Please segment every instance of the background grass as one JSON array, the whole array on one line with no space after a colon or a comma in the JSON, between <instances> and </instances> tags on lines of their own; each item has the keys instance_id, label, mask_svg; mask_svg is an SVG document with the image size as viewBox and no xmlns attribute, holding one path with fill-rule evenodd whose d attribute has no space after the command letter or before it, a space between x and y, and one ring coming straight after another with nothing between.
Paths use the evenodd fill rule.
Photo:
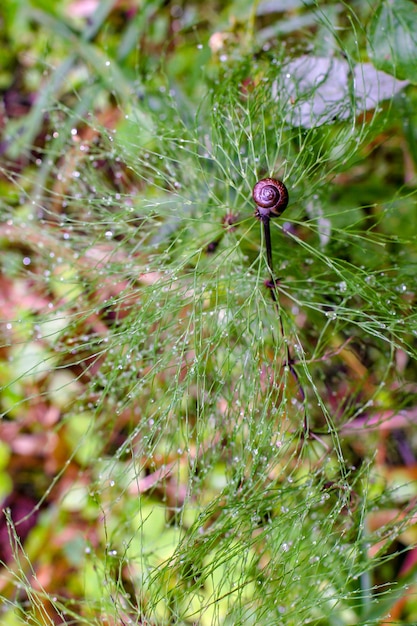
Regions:
<instances>
[{"instance_id":1,"label":"background grass","mask_svg":"<svg viewBox=\"0 0 417 626\"><path fill-rule=\"evenodd\" d=\"M3 624L312 624L329 626L415 623L415 430L416 316L415 92L411 48L415 16L412 2L394 3L222 3L102 2L94 8L83 2L5 2L1 36L7 53L0 78L3 92L0 309L2 319L0 490L3 500L0 588ZM272 174L285 181L291 199L285 214L271 223L279 305L271 300L263 237L250 194L257 179ZM388 19L387 50L381 69L380 34ZM312 83L308 64L310 59L322 74Z\"/></svg>"}]
</instances>

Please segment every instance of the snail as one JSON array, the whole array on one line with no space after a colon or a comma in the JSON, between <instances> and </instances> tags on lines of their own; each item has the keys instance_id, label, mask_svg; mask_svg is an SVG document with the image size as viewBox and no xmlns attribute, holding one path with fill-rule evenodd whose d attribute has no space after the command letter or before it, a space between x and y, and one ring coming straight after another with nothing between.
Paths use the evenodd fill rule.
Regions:
<instances>
[{"instance_id":1,"label":"snail","mask_svg":"<svg viewBox=\"0 0 417 626\"><path fill-rule=\"evenodd\" d=\"M289 198L286 186L279 180L271 178L266 178L258 181L255 185L253 189L252 195L257 207L255 213L256 217L262 220L280 216L287 207Z\"/></svg>"},{"instance_id":2,"label":"snail","mask_svg":"<svg viewBox=\"0 0 417 626\"><path fill-rule=\"evenodd\" d=\"M270 270L272 285L276 285L273 268L271 240L270 227L270 218L279 216L283 213L287 206L289 198L287 189L281 181L271 178L266 178L258 181L253 188L252 196L256 204L255 217L259 219L263 225L267 259L267 264Z\"/></svg>"}]
</instances>

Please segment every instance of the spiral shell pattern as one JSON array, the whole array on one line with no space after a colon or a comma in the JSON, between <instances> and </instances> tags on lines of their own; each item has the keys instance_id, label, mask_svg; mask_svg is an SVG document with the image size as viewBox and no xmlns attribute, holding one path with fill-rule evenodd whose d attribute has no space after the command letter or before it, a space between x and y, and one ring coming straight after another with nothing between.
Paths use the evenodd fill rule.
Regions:
<instances>
[{"instance_id":1,"label":"spiral shell pattern","mask_svg":"<svg viewBox=\"0 0 417 626\"><path fill-rule=\"evenodd\" d=\"M257 206L256 215L261 218L268 217L276 217L282 214L286 207L287 207L289 198L287 189L281 181L271 178L265 178L257 182L254 187L252 195Z\"/></svg>"}]
</instances>

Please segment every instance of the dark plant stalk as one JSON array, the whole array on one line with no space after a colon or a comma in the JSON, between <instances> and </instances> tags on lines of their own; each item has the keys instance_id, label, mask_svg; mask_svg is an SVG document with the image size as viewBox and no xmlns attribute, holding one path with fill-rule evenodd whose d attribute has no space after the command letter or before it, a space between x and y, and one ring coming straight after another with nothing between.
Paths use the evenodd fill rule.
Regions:
<instances>
[{"instance_id":1,"label":"dark plant stalk","mask_svg":"<svg viewBox=\"0 0 417 626\"><path fill-rule=\"evenodd\" d=\"M256 204L255 215L263 225L267 262L270 278L265 284L269 288L279 322L281 335L284 341L285 347L285 360L283 365L288 368L296 383L301 400L303 404L303 431L305 437L310 435L307 418L305 404L305 393L298 375L294 367L294 359L292 358L288 342L285 339L284 327L277 293L278 291L278 281L275 277L273 265L270 225L270 219L281 215L287 206L288 202L288 192L284 184L280 181L270 178L266 178L257 182L253 190L253 198Z\"/></svg>"}]
</instances>

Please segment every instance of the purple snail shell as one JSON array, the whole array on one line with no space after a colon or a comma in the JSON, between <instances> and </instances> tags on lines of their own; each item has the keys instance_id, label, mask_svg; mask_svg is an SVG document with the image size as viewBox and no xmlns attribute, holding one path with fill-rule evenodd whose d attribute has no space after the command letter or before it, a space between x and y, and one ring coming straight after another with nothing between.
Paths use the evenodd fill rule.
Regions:
<instances>
[{"instance_id":1,"label":"purple snail shell","mask_svg":"<svg viewBox=\"0 0 417 626\"><path fill-rule=\"evenodd\" d=\"M286 186L279 180L271 178L266 178L258 181L255 185L252 192L253 198L257 206L256 215L261 218L264 217L279 217L287 207L289 198Z\"/></svg>"}]
</instances>

